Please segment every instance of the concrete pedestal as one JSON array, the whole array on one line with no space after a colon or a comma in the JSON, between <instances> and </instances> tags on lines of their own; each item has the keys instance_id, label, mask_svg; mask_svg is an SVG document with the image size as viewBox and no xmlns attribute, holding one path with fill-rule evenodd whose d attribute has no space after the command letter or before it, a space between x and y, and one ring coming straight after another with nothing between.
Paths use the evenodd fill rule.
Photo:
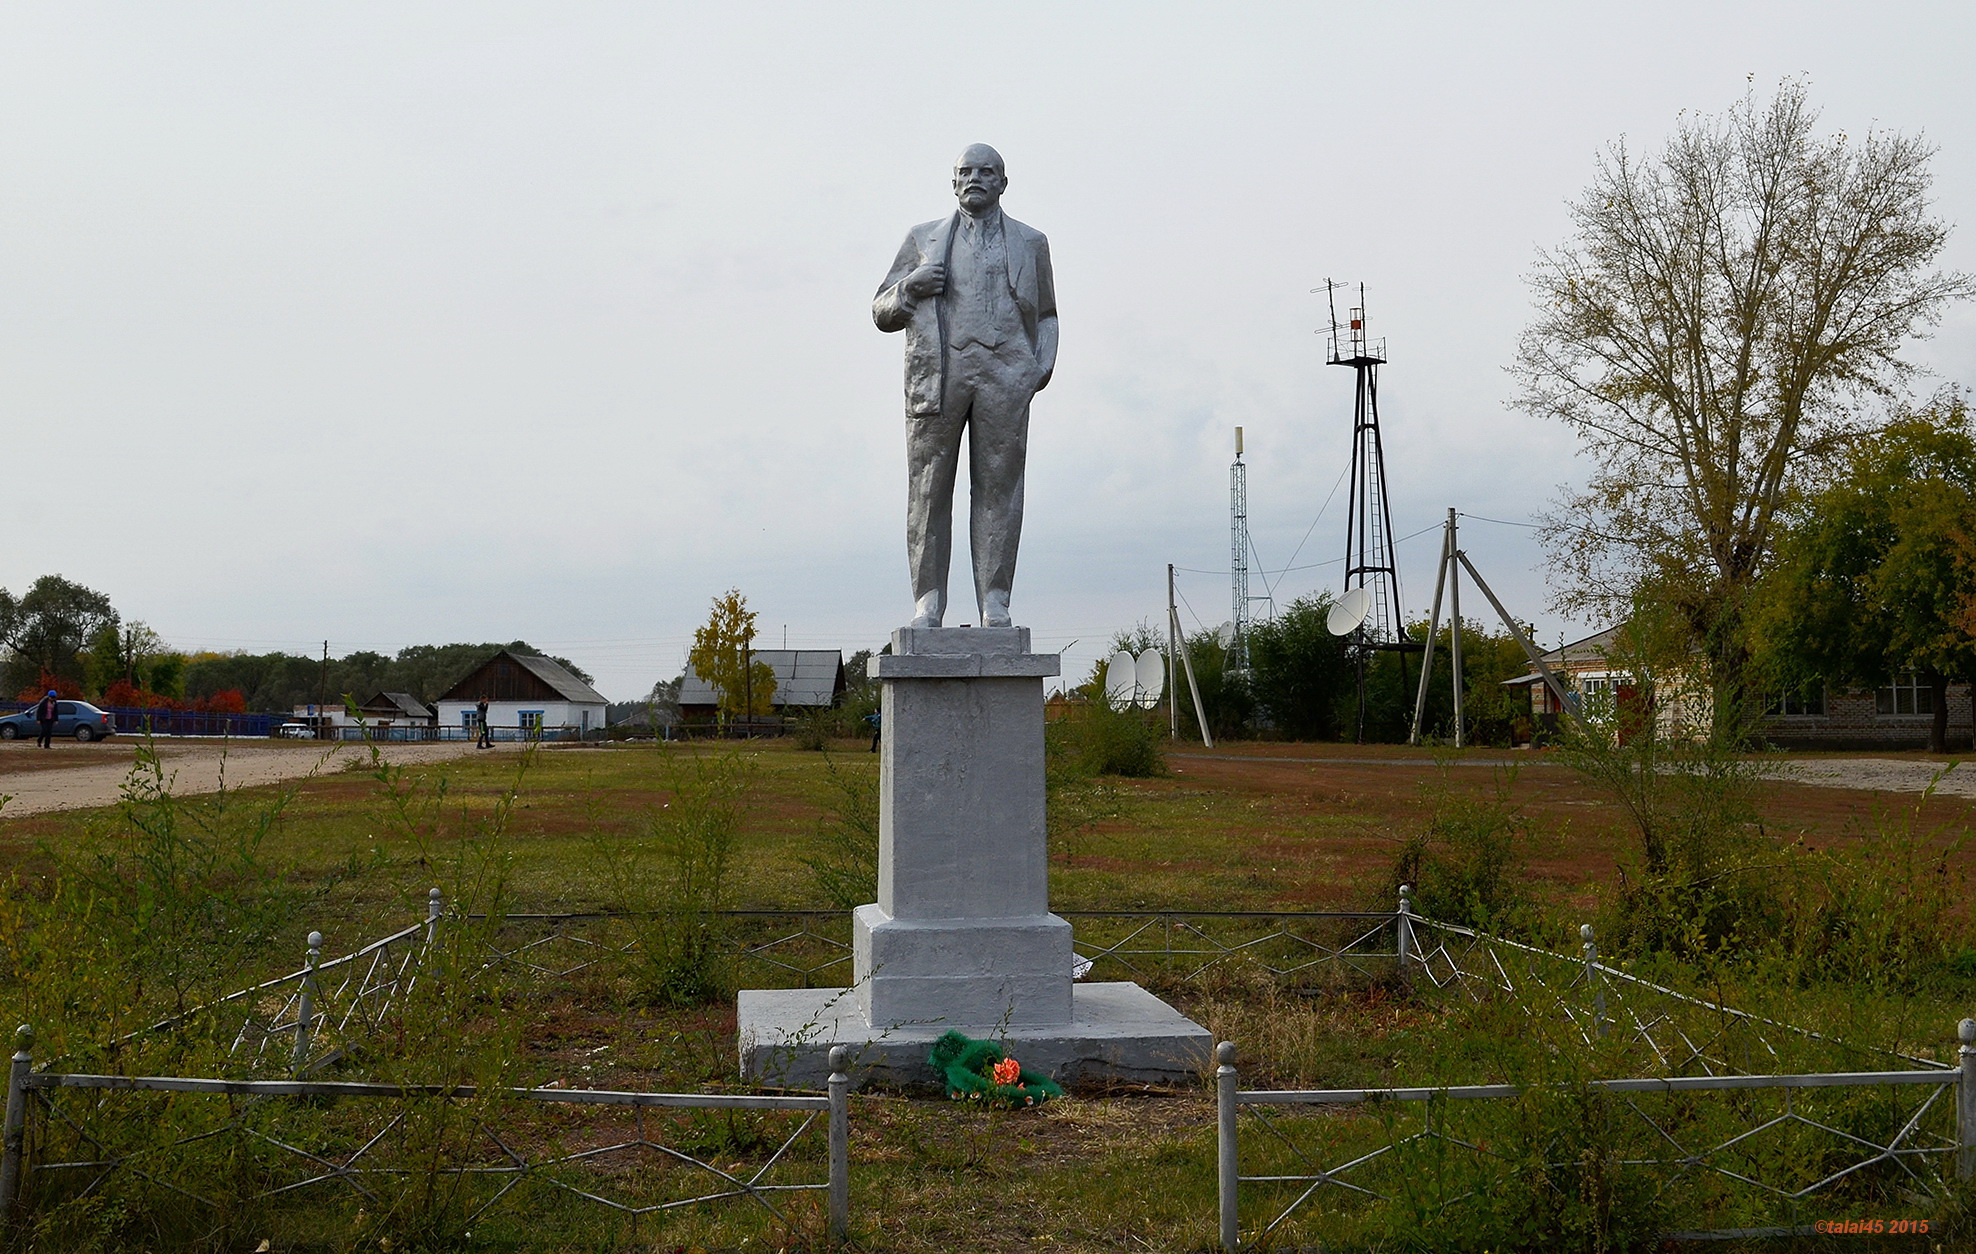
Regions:
<instances>
[{"instance_id":1,"label":"concrete pedestal","mask_svg":"<svg viewBox=\"0 0 1976 1254\"><path fill-rule=\"evenodd\" d=\"M1027 628L904 629L894 632L892 654L871 659L870 674L882 682L881 815L878 900L854 912L854 987L848 990L748 991L739 998L741 1060L745 1074L792 1084L815 1080L831 1045L851 1044L865 1057L860 1066L900 1079L931 1078L923 1056L932 1040L949 1028L1010 1041L1026 1067L1077 1076L1176 1080L1206 1063L1209 1035L1133 984L1072 986L1072 929L1048 910L1042 679L1060 672L1056 654L1031 654Z\"/></svg>"}]
</instances>

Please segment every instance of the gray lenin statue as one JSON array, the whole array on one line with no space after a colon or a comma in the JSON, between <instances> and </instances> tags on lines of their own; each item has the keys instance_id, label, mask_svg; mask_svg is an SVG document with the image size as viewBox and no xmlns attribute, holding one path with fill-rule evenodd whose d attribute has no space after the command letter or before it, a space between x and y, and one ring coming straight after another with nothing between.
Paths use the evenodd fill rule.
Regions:
<instances>
[{"instance_id":1,"label":"gray lenin statue","mask_svg":"<svg viewBox=\"0 0 1976 1254\"><path fill-rule=\"evenodd\" d=\"M1010 627L1009 604L1021 527L1030 398L1051 379L1057 355L1058 323L1050 256L1044 235L1002 213L999 201L1008 183L1003 158L987 145L973 145L960 155L952 176L958 211L912 228L873 301L873 318L881 332L905 331L908 472L907 550L916 605L913 627L940 627L945 613L952 542L952 502L963 430L969 440L970 534L977 602L984 627Z\"/></svg>"}]
</instances>

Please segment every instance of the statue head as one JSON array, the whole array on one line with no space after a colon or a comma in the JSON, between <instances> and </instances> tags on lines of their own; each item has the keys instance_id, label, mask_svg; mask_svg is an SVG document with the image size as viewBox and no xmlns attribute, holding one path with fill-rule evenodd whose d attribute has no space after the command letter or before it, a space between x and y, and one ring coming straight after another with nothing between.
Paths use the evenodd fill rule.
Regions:
<instances>
[{"instance_id":1,"label":"statue head","mask_svg":"<svg viewBox=\"0 0 1976 1254\"><path fill-rule=\"evenodd\" d=\"M962 209L971 216L979 216L994 210L1008 184L1003 157L993 148L984 144L975 144L968 147L956 161L953 177L953 189Z\"/></svg>"}]
</instances>

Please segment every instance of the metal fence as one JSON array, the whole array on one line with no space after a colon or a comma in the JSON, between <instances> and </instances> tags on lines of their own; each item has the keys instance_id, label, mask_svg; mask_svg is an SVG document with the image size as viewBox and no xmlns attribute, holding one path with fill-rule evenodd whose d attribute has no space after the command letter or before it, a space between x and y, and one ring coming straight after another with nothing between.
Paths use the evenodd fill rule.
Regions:
<instances>
[{"instance_id":1,"label":"metal fence","mask_svg":"<svg viewBox=\"0 0 1976 1254\"><path fill-rule=\"evenodd\" d=\"M320 932L309 933L304 964L296 970L227 995L123 1036L115 1043L125 1052L149 1039L199 1023L215 1027L230 1040L226 1056L252 1072L285 1071L300 1077L336 1061L382 1024L397 1002L411 991L438 940L443 910L442 890L432 888L424 919L325 962L320 958L324 939Z\"/></svg>"},{"instance_id":2,"label":"metal fence","mask_svg":"<svg viewBox=\"0 0 1976 1254\"><path fill-rule=\"evenodd\" d=\"M1334 1090L1242 1090L1232 1042L1218 1047L1219 1230L1224 1249L1242 1249L1241 1200L1245 1188L1264 1213L1245 1233L1251 1242L1267 1241L1326 1198L1345 1210L1374 1200L1436 1210L1484 1203L1516 1171L1533 1165L1510 1154L1532 1101L1599 1101L1599 1170L1630 1176L1692 1225L1663 1231L1664 1239L1695 1240L1810 1234L1806 1209L1940 1200L1956 1181L1976 1179L1976 1019L1959 1023L1959 1067L1848 1042L1678 992L1602 963L1589 925L1579 955L1562 954L1414 916L1404 894L1393 918L1400 975L1423 991L1469 999L1490 999L1564 1029L1599 1064L1643 1073L1541 1084L1438 1085ZM1874 1069L1782 1073L1772 1070L1787 1044L1881 1061ZM1244 1125L1254 1172L1242 1175ZM1575 1163L1542 1163L1544 1171L1583 1170Z\"/></svg>"},{"instance_id":3,"label":"metal fence","mask_svg":"<svg viewBox=\"0 0 1976 1254\"><path fill-rule=\"evenodd\" d=\"M1399 961L1396 912L1140 911L1063 910L1057 913L1072 923L1080 978L1141 980L1156 983L1200 983L1244 972L1295 985L1396 979ZM849 985L853 980L849 911L819 909L731 909L696 916L749 987L821 987ZM542 978L562 979L636 957L666 918L663 912L509 913L492 922L484 960L488 966L508 966ZM472 922L487 924L485 916L468 916Z\"/></svg>"},{"instance_id":4,"label":"metal fence","mask_svg":"<svg viewBox=\"0 0 1976 1254\"><path fill-rule=\"evenodd\" d=\"M779 1199L786 1193L826 1192L829 1240L845 1240L849 1216L847 1057L842 1047L832 1051L826 1094L816 1096L507 1088L80 1074L33 1070L31 1030L21 1028L10 1067L0 1168L0 1226L12 1227L24 1200L66 1179L66 1197L87 1196L120 1172L218 1215L242 1204L271 1203L312 1189L346 1187L371 1205L387 1206L408 1188L444 1178L467 1188L456 1204L461 1223L472 1223L528 1183L631 1217L736 1199L754 1203L785 1228L795 1226ZM667 1144L653 1115L667 1111L790 1112L796 1124L753 1169ZM520 1111L550 1105L617 1109L629 1113L579 1149L530 1130ZM697 1186L668 1196L639 1191L620 1166L627 1156L642 1153L683 1169ZM181 1094L212 1099L199 1112L176 1108L143 1121L111 1106L111 1094ZM450 1156L393 1152L431 1124L434 1104L446 1107L456 1134ZM826 1176L821 1182L789 1179L799 1143L820 1118L824 1121ZM308 1144L270 1114L277 1103L334 1103L331 1117L310 1122L318 1143ZM188 1160L196 1156L209 1169L207 1181L186 1181ZM353 1109L373 1102L382 1106L375 1116Z\"/></svg>"},{"instance_id":5,"label":"metal fence","mask_svg":"<svg viewBox=\"0 0 1976 1254\"><path fill-rule=\"evenodd\" d=\"M263 738L272 736L287 716L265 713L222 713L154 707L110 707L99 707L111 716L115 730L121 734L152 734L162 736L228 736L240 738ZM33 702L0 701L0 714L10 714L33 708Z\"/></svg>"}]
</instances>

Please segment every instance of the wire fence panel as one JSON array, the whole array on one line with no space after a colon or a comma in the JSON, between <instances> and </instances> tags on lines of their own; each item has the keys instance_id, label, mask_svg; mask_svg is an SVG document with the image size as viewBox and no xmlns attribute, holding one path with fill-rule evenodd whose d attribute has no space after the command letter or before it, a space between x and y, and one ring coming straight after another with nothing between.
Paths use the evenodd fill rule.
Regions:
<instances>
[{"instance_id":1,"label":"wire fence panel","mask_svg":"<svg viewBox=\"0 0 1976 1254\"><path fill-rule=\"evenodd\" d=\"M1395 915L1390 912L1208 912L1059 910L1073 926L1080 978L1188 983L1248 970L1292 985L1390 981L1396 978ZM564 979L629 963L685 929L704 930L731 966L730 976L743 987L843 987L853 983L850 917L844 910L741 910L685 915L661 912L511 913L496 921L484 960L490 968L503 967L547 979Z\"/></svg>"},{"instance_id":2,"label":"wire fence panel","mask_svg":"<svg viewBox=\"0 0 1976 1254\"><path fill-rule=\"evenodd\" d=\"M1637 1228L1636 1236L1697 1240L1813 1232L1809 1220L1924 1212L1976 1175L1976 1021L1962 1021L1959 1068L1889 1049L1862 1046L1676 991L1601 962L1588 925L1579 954L1564 954L1411 915L1404 897L1394 925L1403 976L1426 998L1451 998L1498 1015L1498 1031L1534 1046L1519 1057L1517 1082L1317 1091L1239 1090L1232 1045L1222 1045L1217 1076L1222 1241L1227 1248L1290 1236L1351 1243L1397 1213L1421 1239L1557 1222ZM1801 1058L1864 1060L1858 1069L1783 1073L1778 1061ZM1251 1198L1251 1227L1240 1225L1243 1190Z\"/></svg>"},{"instance_id":3,"label":"wire fence panel","mask_svg":"<svg viewBox=\"0 0 1976 1254\"><path fill-rule=\"evenodd\" d=\"M1898 1063L1926 1067L1941 1066L1931 1059L1847 1041L1676 991L1600 961L1591 926L1581 927L1581 953L1563 954L1463 927L1411 916L1408 923L1416 939L1418 981L1437 990L1472 1000L1501 999L1518 1005L1530 1019L1566 1024L1583 1045L1602 1042L1610 1053L1615 1047L1635 1074L1688 1075L1735 1075L1773 1072L1788 1058L1810 1051L1857 1065Z\"/></svg>"},{"instance_id":4,"label":"wire fence panel","mask_svg":"<svg viewBox=\"0 0 1976 1254\"><path fill-rule=\"evenodd\" d=\"M1451 1231L1501 1227L1506 1210L1570 1209L1574 1193L1585 1206L1629 1198L1625 1208L1665 1239L1808 1231L1811 1220L1917 1212L1953 1189L1961 1145L1955 1109L1960 1072L1939 1071L1739 1077L1633 1080L1551 1088L1498 1085L1322 1092L1236 1091L1242 1154L1238 1186L1246 1186L1251 1207L1250 1243L1313 1226L1332 1240L1351 1228L1371 1201L1434 1217Z\"/></svg>"},{"instance_id":5,"label":"wire fence panel","mask_svg":"<svg viewBox=\"0 0 1976 1254\"><path fill-rule=\"evenodd\" d=\"M303 967L229 994L126 1035L113 1042L118 1054L130 1062L144 1058L146 1042L193 1029L227 1038L226 1056L249 1076L283 1072L307 1074L336 1061L378 1029L415 984L437 938L443 903L438 889L432 889L426 918L328 961L321 960L322 934L311 933Z\"/></svg>"},{"instance_id":6,"label":"wire fence panel","mask_svg":"<svg viewBox=\"0 0 1976 1254\"><path fill-rule=\"evenodd\" d=\"M252 1222L258 1232L322 1226L336 1218L361 1224L365 1216L456 1234L490 1219L498 1206L531 1232L569 1220L572 1231L588 1231L572 1212L603 1207L635 1225L641 1217L722 1203L740 1203L777 1234L844 1236L848 1220L848 1078L837 1054L828 1094L695 1094L36 1073L23 1066L24 1042L10 1081L6 1170L0 1173L0 1206L8 1216L31 1207L45 1231L107 1207L134 1207L197 1231ZM815 1203L799 1211L790 1206L807 1194Z\"/></svg>"}]
</instances>

